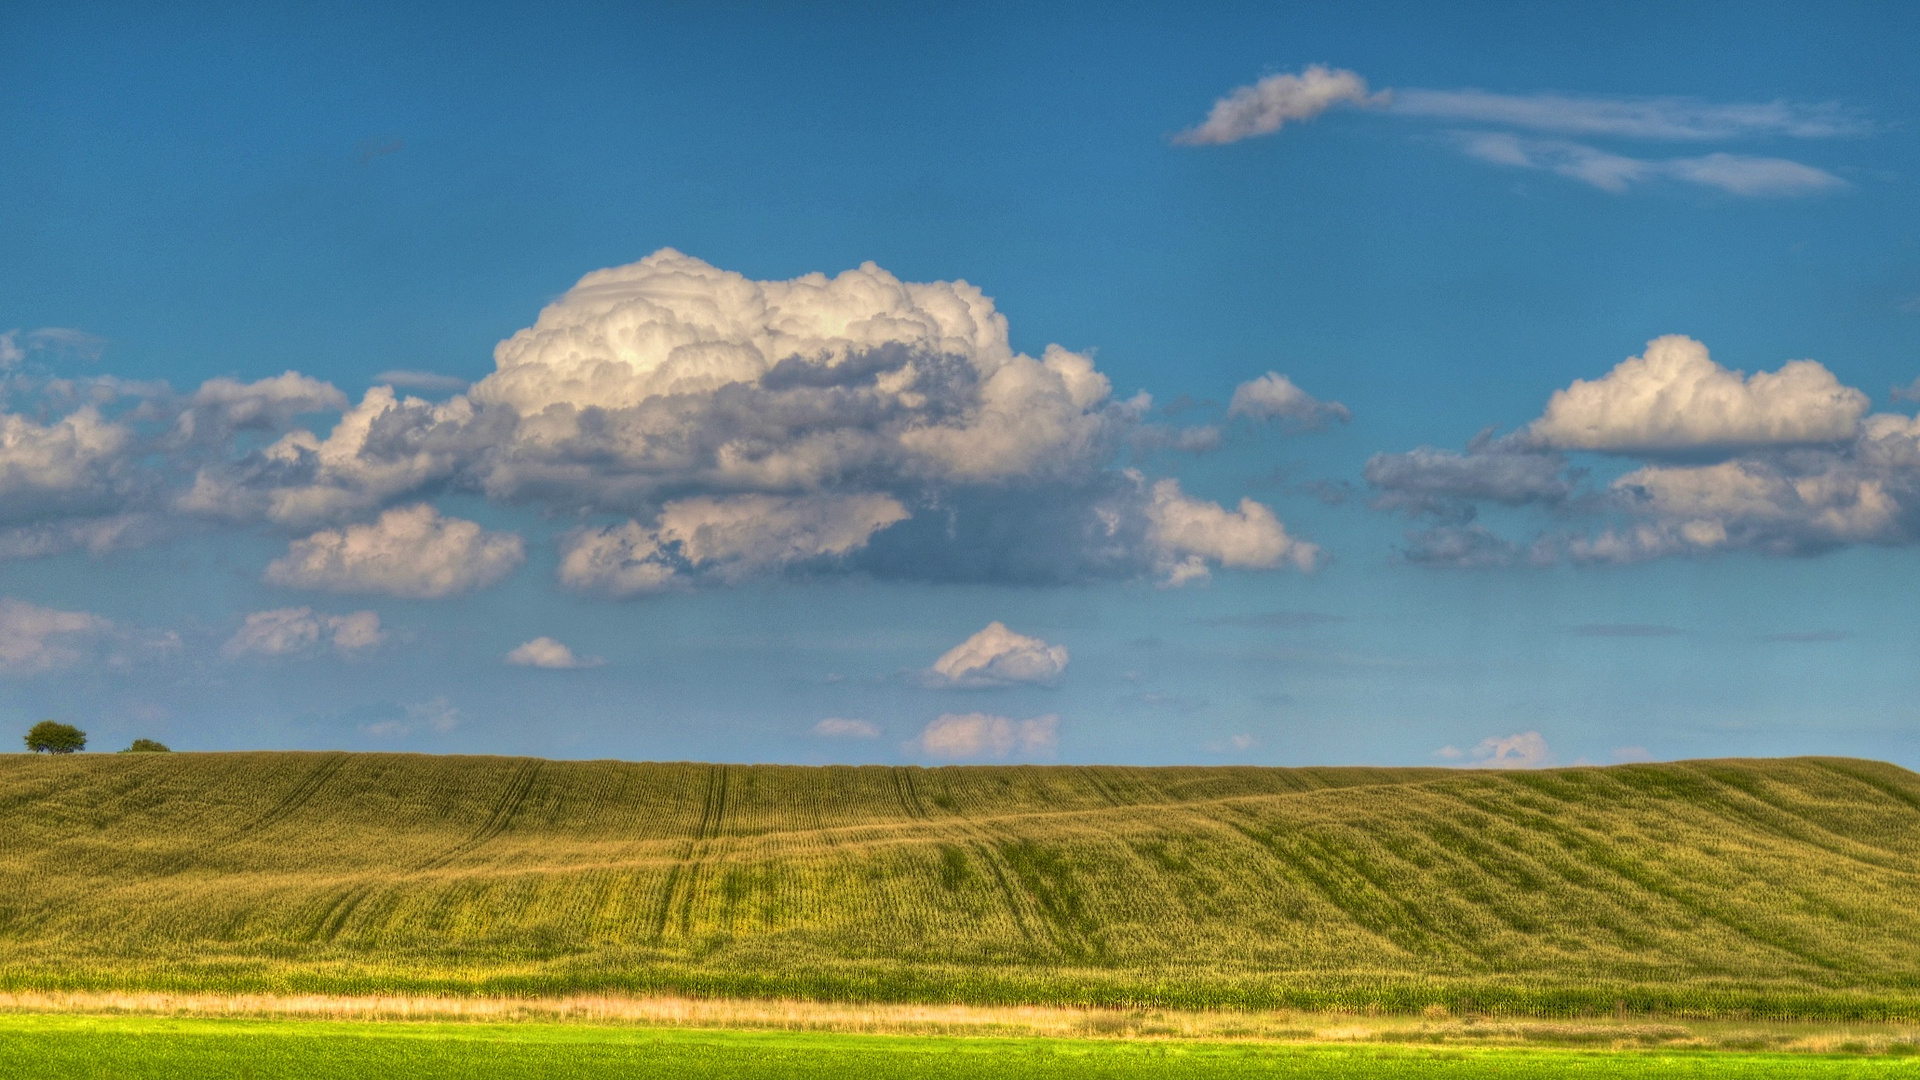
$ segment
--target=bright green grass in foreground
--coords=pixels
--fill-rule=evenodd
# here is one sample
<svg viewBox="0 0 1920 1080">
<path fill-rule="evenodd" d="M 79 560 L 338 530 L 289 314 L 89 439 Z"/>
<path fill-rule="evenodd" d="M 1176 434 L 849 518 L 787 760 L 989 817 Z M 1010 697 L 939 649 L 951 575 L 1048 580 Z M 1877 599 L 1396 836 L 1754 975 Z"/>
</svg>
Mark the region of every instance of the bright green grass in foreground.
<svg viewBox="0 0 1920 1080">
<path fill-rule="evenodd" d="M 1888 764 L 1832 758 L 1710 761 L 1504 773 L 1422 769 L 753 766 L 379 754 L 0 755 L 0 987 L 524 995 L 614 992 L 855 1000 L 1420 1011 L 1547 1015 L 1607 1013 L 1871 1019 L 1920 1016 L 1920 776 Z"/>
<path fill-rule="evenodd" d="M 461 1025 L 12 1015 L 0 1017 L 0 1076 L 102 1080 L 333 1078 L 482 1078 L 508 1080 L 668 1077 L 902 1080 L 998 1080 L 1151 1077 L 1161 1080 L 1230 1080 L 1245 1077 L 1327 1078 L 1521 1078 L 1920 1077 L 1920 1062 L 1906 1059 L 1703 1053 L 1506 1050 L 1435 1051 L 1222 1044 L 930 1038 L 820 1034 L 756 1034 L 552 1025 Z"/>
</svg>

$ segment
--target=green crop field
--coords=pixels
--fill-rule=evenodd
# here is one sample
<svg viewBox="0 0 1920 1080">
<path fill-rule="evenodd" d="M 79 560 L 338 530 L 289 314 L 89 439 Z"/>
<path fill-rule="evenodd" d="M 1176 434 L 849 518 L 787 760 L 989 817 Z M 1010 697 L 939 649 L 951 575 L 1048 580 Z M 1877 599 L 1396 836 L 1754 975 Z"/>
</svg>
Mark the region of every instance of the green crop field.
<svg viewBox="0 0 1920 1080">
<path fill-rule="evenodd" d="M 826 768 L 313 753 L 0 757 L 0 988 L 548 994 L 613 991 L 897 1001 L 1036 1002 L 1499 1012 L 1912 1018 L 1920 1015 L 1920 776 L 1889 765 L 1846 759 L 1729 760 L 1507 773 L 1438 770 L 1082 767 Z"/>
<path fill-rule="evenodd" d="M 121 1080 L 224 1080 L 358 1076 L 500 1080 L 707 1077 L 716 1080 L 838 1080 L 849 1077 L 877 1080 L 1001 1080 L 1153 1077 L 1157 1080 L 1238 1080 L 1255 1077 L 1318 1080 L 1545 1078 L 1716 1080 L 1723 1077 L 1828 1078 L 1920 1078 L 1920 1062 L 1911 1057 L 1649 1051 L 1614 1053 L 1527 1049 L 1446 1050 L 1174 1042 L 1161 1043 L 704 1032 L 555 1025 L 395 1024 L 0 1015 L 0 1075 Z"/>
</svg>

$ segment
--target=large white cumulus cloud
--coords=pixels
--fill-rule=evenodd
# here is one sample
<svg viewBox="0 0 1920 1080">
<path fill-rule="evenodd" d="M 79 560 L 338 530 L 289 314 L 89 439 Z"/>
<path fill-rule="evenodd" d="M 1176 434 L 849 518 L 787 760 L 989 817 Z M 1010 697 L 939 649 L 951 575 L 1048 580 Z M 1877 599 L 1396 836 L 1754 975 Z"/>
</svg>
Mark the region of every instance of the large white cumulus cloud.
<svg viewBox="0 0 1920 1080">
<path fill-rule="evenodd" d="M 1807 359 L 1788 363 L 1775 372 L 1759 372 L 1748 378 L 1713 361 L 1704 344 L 1682 335 L 1666 335 L 1650 342 L 1642 355 L 1624 360 L 1605 377 L 1592 381 L 1579 380 L 1552 395 L 1543 415 L 1527 429 L 1534 438 L 1556 448 L 1621 453 L 1654 453 L 1705 448 L 1836 442 L 1852 438 L 1870 403 L 1865 393 L 1842 385 L 1823 365 Z"/>
<path fill-rule="evenodd" d="M 486 466 L 485 483 L 493 493 L 569 492 L 589 504 L 615 505 L 677 485 L 777 492 L 810 491 L 869 473 L 957 483 L 1071 475 L 1096 464 L 1108 449 L 1111 387 L 1087 357 L 1055 346 L 1036 359 L 1010 349 L 1006 320 L 979 289 L 964 282 L 905 283 L 871 263 L 830 278 L 814 273 L 789 281 L 754 281 L 668 249 L 633 264 L 592 273 L 495 350 L 497 369 L 469 393 L 475 405 L 510 408 L 519 420 L 513 436 Z"/>
<path fill-rule="evenodd" d="M 1515 435 L 1497 440 L 1481 437 L 1463 455 L 1423 448 L 1406 454 L 1378 455 L 1368 466 L 1367 478 L 1380 493 L 1375 505 L 1438 517 L 1450 523 L 1411 534 L 1410 559 L 1436 565 L 1481 566 L 1515 562 L 1627 563 L 1662 557 L 1744 550 L 1785 555 L 1812 553 L 1855 544 L 1904 545 L 1920 543 L 1920 420 L 1892 413 L 1866 415 L 1870 399 L 1815 361 L 1801 360 L 1749 376 L 1716 364 L 1698 341 L 1676 335 L 1659 338 L 1599 380 L 1580 380 L 1553 394 L 1542 416 Z M 1561 525 L 1521 545 L 1471 521 L 1482 503 L 1547 506 Z M 1586 473 L 1568 464 L 1567 451 L 1588 451 L 1641 460 L 1603 486 L 1580 490 Z"/>
<path fill-rule="evenodd" d="M 633 515 L 627 522 L 578 529 L 564 541 L 560 579 L 579 590 L 631 596 L 706 580 L 734 581 L 791 566 L 828 565 L 928 577 L 1075 576 L 1136 573 L 1169 566 L 1153 495 L 1109 466 L 1145 405 L 1118 401 L 1089 356 L 1052 344 L 1037 359 L 1010 347 L 1006 319 L 982 291 L 965 282 L 906 283 L 871 263 L 832 277 L 815 273 L 788 281 L 755 281 L 668 249 L 633 264 L 592 273 L 496 349 L 497 370 L 466 395 L 440 406 L 414 405 L 420 424 L 443 434 L 400 444 L 417 450 L 406 466 L 432 473 L 431 446 L 459 446 L 462 429 L 481 430 L 473 483 L 498 498 Z M 1179 555 L 1234 566 L 1278 565 L 1208 548 Z M 978 549 L 982 540 L 1023 553 L 1003 556 Z M 870 551 L 878 534 L 889 538 L 886 551 Z"/>
<path fill-rule="evenodd" d="M 1232 511 L 1123 469 L 1125 456 L 1159 446 L 1145 394 L 1122 401 L 1088 354 L 1051 344 L 1033 356 L 1011 347 L 1006 319 L 982 290 L 964 281 L 907 282 L 870 263 L 839 274 L 757 281 L 672 250 L 587 275 L 496 348 L 496 370 L 463 392 L 429 400 L 378 384 L 352 402 L 335 387 L 293 371 L 253 382 L 214 378 L 191 394 L 100 378 L 55 420 L 0 413 L 1 559 L 82 547 L 98 551 L 192 529 L 251 528 L 297 537 L 267 577 L 289 587 L 443 597 L 493 582 L 524 557 L 521 539 L 436 515 L 432 501 L 445 494 L 477 495 L 575 523 L 560 539 L 560 582 L 579 591 L 623 596 L 793 572 L 857 572 L 935 580 L 1054 581 L 1161 574 L 1178 583 L 1219 567 L 1259 569 L 1312 563 L 1312 547 L 1292 539 L 1268 507 L 1244 500 Z M 1346 414 L 1273 374 L 1240 396 L 1237 414 L 1311 427 Z M 397 384 L 425 386 L 416 373 L 395 372 Z M 330 427 L 311 423 L 313 414 L 338 415 Z"/>
</svg>

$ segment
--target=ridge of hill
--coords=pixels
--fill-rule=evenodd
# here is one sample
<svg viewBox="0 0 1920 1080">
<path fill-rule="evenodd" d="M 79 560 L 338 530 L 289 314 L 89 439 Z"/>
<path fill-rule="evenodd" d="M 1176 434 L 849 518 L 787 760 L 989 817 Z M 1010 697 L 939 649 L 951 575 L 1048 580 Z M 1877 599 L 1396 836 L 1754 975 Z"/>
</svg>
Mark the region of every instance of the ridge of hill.
<svg viewBox="0 0 1920 1080">
<path fill-rule="evenodd" d="M 1703 761 L 1521 772 L 1346 768 L 975 766 L 937 768 L 670 764 L 391 754 L 266 752 L 0 758 L 0 986 L 10 989 L 105 988 L 457 993 L 678 992 L 878 1000 L 1465 1009 L 1539 1013 L 1634 1010 L 1871 1018 L 1920 1016 L 1920 776 L 1889 764 L 1838 758 Z"/>
</svg>

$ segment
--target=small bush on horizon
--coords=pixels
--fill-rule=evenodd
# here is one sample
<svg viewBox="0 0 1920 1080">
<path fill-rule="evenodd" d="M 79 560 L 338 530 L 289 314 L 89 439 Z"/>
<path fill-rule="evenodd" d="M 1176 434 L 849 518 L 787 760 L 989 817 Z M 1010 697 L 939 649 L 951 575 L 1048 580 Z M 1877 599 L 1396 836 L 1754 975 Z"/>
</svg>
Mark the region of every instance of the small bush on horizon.
<svg viewBox="0 0 1920 1080">
<path fill-rule="evenodd" d="M 133 741 L 131 745 L 119 753 L 172 752 L 169 747 L 155 740 L 140 738 Z"/>
<path fill-rule="evenodd" d="M 26 745 L 31 752 L 40 753 L 65 754 L 83 750 L 86 744 L 86 734 L 77 727 L 51 720 L 43 720 L 30 729 L 25 738 Z"/>
</svg>

